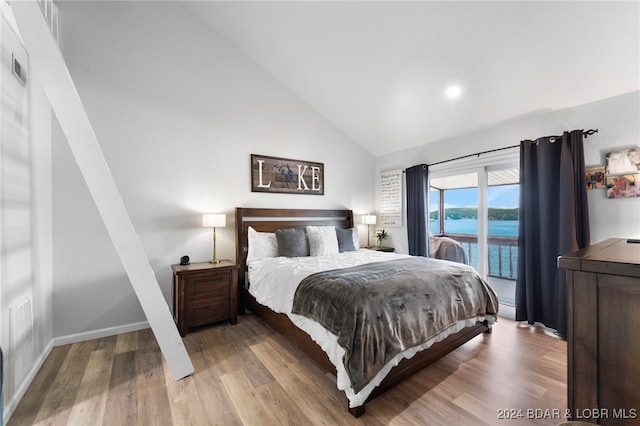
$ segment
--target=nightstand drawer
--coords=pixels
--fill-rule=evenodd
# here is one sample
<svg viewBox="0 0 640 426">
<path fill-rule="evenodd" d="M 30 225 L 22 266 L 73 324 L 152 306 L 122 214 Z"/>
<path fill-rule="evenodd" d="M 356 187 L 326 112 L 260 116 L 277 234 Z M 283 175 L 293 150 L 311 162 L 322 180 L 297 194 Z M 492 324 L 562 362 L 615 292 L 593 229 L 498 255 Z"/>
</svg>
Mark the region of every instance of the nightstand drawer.
<svg viewBox="0 0 640 426">
<path fill-rule="evenodd" d="M 229 296 L 224 297 L 206 298 L 189 301 L 186 307 L 186 314 L 187 320 L 190 326 L 197 326 L 223 320 L 228 319 L 230 315 L 230 309 Z"/>
<path fill-rule="evenodd" d="M 186 278 L 185 296 L 187 300 L 205 297 L 211 297 L 226 296 L 228 299 L 231 279 L 230 274 L 226 272 L 211 274 L 190 277 Z"/>
<path fill-rule="evenodd" d="M 173 307 L 173 316 L 181 336 L 185 335 L 190 328 L 226 320 L 233 324 L 237 324 L 238 276 L 238 265 L 228 260 L 222 260 L 218 263 L 201 262 L 184 265 L 172 265 L 173 277 L 172 295 Z"/>
</svg>

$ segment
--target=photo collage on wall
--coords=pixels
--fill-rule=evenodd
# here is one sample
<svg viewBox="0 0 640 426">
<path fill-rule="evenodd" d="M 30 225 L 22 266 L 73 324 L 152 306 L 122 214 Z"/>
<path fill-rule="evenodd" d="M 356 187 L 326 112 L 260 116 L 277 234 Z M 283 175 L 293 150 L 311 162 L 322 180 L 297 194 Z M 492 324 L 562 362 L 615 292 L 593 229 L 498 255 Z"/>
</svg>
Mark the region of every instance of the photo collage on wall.
<svg viewBox="0 0 640 426">
<path fill-rule="evenodd" d="M 605 156 L 606 166 L 586 167 L 586 181 L 587 189 L 602 189 L 606 188 L 607 194 L 607 198 L 631 198 L 640 197 L 640 147 L 633 148 L 610 152 Z"/>
</svg>

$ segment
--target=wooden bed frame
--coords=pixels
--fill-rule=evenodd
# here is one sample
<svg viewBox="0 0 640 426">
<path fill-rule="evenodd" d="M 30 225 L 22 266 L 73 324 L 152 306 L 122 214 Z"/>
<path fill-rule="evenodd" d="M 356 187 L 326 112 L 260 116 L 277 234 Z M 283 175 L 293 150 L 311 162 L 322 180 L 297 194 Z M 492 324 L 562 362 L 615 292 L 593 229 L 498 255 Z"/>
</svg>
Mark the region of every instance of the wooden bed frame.
<svg viewBox="0 0 640 426">
<path fill-rule="evenodd" d="M 244 313 L 245 308 L 251 311 L 274 329 L 286 337 L 306 354 L 329 372 L 335 374 L 336 370 L 326 354 L 306 333 L 294 325 L 285 314 L 277 313 L 258 303 L 248 291 L 246 280 L 246 261 L 248 250 L 248 226 L 260 232 L 273 232 L 278 229 L 315 225 L 331 225 L 341 228 L 350 228 L 354 226 L 352 210 L 271 209 L 255 208 L 236 208 L 236 227 L 237 233 L 236 256 L 237 262 L 241 265 L 239 273 L 239 305 L 240 313 Z M 373 391 L 366 401 L 367 402 L 449 353 L 479 334 L 492 332 L 485 321 L 464 329 L 420 352 L 410 359 L 403 359 Z M 365 411 L 364 405 L 347 409 L 355 418 L 363 415 Z"/>
</svg>

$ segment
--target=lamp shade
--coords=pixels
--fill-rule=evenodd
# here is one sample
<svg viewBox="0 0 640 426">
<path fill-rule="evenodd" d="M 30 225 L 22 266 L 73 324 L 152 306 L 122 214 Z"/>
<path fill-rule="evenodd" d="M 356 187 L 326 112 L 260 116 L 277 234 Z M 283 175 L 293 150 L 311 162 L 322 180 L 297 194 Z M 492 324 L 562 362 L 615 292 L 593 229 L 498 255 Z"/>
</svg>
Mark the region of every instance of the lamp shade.
<svg viewBox="0 0 640 426">
<path fill-rule="evenodd" d="M 376 215 L 363 215 L 363 224 L 370 225 L 375 225 L 376 223 Z"/>
<path fill-rule="evenodd" d="M 226 214 L 203 214 L 203 227 L 226 227 Z"/>
</svg>

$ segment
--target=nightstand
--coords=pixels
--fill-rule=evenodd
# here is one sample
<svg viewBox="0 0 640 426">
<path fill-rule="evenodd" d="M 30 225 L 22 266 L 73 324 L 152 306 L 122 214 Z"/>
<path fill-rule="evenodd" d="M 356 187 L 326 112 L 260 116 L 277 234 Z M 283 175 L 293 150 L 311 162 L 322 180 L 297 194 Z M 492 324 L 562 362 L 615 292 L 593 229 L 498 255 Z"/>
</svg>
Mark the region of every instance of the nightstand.
<svg viewBox="0 0 640 426">
<path fill-rule="evenodd" d="M 392 247 L 378 246 L 370 246 L 372 247 L 367 247 L 368 249 L 377 251 L 388 252 L 393 252 L 396 250 Z"/>
<path fill-rule="evenodd" d="M 171 266 L 173 273 L 172 293 L 174 318 L 181 336 L 185 335 L 190 328 L 225 320 L 229 320 L 231 324 L 237 324 L 238 265 L 230 261 L 223 260 L 218 263 L 203 262 L 186 265 L 175 264 Z"/>
</svg>

